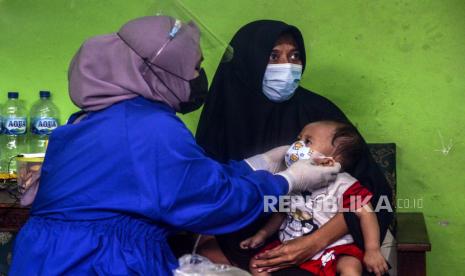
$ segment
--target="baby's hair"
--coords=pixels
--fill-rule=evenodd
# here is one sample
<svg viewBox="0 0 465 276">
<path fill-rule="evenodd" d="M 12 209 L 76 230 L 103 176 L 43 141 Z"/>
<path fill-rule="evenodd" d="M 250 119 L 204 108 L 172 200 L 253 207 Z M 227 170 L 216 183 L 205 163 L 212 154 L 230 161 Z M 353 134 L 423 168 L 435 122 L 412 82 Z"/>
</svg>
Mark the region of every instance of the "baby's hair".
<svg viewBox="0 0 465 276">
<path fill-rule="evenodd" d="M 351 123 L 347 122 L 340 121 L 334 120 L 323 120 L 319 123 L 330 124 L 335 125 L 335 131 L 331 143 L 335 147 L 335 151 L 332 157 L 338 157 L 338 160 L 341 164 L 343 171 L 351 171 L 360 159 L 365 149 L 364 141 L 358 130 Z"/>
<path fill-rule="evenodd" d="M 365 148 L 363 139 L 356 127 L 350 123 L 344 122 L 332 121 L 328 121 L 336 124 L 336 129 L 332 139 L 332 144 L 335 148 L 334 156 L 338 158 L 344 171 L 348 171 L 352 170 L 357 163 L 361 158 Z"/>
</svg>

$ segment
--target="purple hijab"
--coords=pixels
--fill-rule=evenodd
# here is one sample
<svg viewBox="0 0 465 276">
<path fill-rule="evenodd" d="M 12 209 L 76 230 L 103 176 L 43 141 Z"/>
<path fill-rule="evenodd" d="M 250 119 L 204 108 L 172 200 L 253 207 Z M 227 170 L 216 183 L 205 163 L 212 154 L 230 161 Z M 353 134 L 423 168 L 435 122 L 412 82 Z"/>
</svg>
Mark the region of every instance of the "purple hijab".
<svg viewBox="0 0 465 276">
<path fill-rule="evenodd" d="M 188 100 L 190 93 L 189 81 L 197 75 L 195 69 L 201 57 L 201 53 L 199 44 L 200 32 L 196 25 L 191 23 L 183 25 L 172 40 L 168 42 L 157 57 L 157 53 L 169 39 L 169 34 L 175 23 L 175 19 L 167 16 L 149 16 L 130 21 L 121 27 L 118 33 L 93 37 L 85 41 L 71 62 L 68 75 L 70 96 L 75 105 L 86 111 L 95 111 L 103 109 L 121 101 L 140 96 L 151 100 L 164 102 L 177 111 L 180 103 Z M 142 58 L 152 63 L 151 67 L 157 75 L 153 74 Z"/>
</svg>

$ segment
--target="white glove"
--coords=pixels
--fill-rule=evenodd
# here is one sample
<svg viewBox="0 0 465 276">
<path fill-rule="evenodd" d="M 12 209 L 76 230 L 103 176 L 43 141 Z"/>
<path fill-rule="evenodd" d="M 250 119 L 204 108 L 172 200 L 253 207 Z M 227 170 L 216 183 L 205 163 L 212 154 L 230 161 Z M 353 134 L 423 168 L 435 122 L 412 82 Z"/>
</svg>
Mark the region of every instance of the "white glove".
<svg viewBox="0 0 465 276">
<path fill-rule="evenodd" d="M 287 151 L 290 146 L 288 145 L 277 147 L 268 151 L 264 153 L 253 156 L 246 159 L 245 160 L 253 170 L 266 170 L 272 173 L 277 173 L 285 168 L 284 157 Z"/>
<path fill-rule="evenodd" d="M 334 166 L 319 166 L 314 164 L 314 160 L 311 159 L 303 160 L 302 159 L 292 164 L 287 170 L 286 170 L 277 174 L 285 177 L 289 184 L 289 192 L 296 192 L 317 190 L 318 189 L 327 186 L 332 181 L 336 179 L 337 175 L 341 168 L 341 166 L 338 162 L 334 162 Z"/>
</svg>

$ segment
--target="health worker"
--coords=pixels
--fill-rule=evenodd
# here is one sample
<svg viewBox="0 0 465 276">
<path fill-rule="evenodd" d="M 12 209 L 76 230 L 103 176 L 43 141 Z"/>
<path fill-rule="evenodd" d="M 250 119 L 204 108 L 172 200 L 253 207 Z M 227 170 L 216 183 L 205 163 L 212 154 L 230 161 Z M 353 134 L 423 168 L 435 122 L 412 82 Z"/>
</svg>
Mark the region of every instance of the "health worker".
<svg viewBox="0 0 465 276">
<path fill-rule="evenodd" d="M 84 42 L 72 61 L 69 70 L 69 89 L 71 100 L 82 110 L 70 117 L 68 124 L 56 129 L 51 136 L 41 174 L 39 189 L 31 210 L 31 217 L 17 236 L 10 275 L 135 275 L 169 275 L 178 265 L 166 241 L 169 234 L 181 230 L 217 235 L 235 231 L 251 223 L 264 212 L 264 195 L 276 197 L 325 185 L 334 178 L 340 167 L 317 167 L 306 161 L 298 162 L 280 174 L 272 174 L 281 169 L 283 157 L 288 146 L 279 147 L 243 160 L 220 163 L 206 156 L 182 121 L 176 116 L 176 112 L 187 113 L 200 107 L 208 89 L 205 72 L 200 66 L 202 57 L 199 43 L 200 33 L 195 24 L 182 22 L 168 16 L 150 16 L 128 22 L 117 33 L 93 37 Z"/>
</svg>

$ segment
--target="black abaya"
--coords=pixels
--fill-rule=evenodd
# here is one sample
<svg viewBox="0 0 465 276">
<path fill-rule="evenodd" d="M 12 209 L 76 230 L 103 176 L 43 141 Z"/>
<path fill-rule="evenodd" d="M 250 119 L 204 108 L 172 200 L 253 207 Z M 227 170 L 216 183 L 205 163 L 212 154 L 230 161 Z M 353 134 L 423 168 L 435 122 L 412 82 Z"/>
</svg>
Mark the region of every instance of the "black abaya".
<svg viewBox="0 0 465 276">
<path fill-rule="evenodd" d="M 296 91 L 293 97 L 287 101 L 280 103 L 270 102 L 262 92 L 262 81 L 271 51 L 280 35 L 289 32 L 294 38 L 299 49 L 304 69 L 306 62 L 304 42 L 300 32 L 296 27 L 277 21 L 261 20 L 247 24 L 236 33 L 230 44 L 233 50 L 232 60 L 220 63 L 215 75 L 200 119 L 196 136 L 197 141 L 213 159 L 224 162 L 230 159 L 240 160 L 265 151 L 275 147 L 292 143 L 305 125 L 314 121 L 327 120 L 348 121 L 343 112 L 326 98 L 300 87 Z M 374 194 L 372 203 L 384 195 L 391 199 L 391 192 L 385 179 L 366 148 L 364 156 L 350 173 L 355 177 Z M 243 268 L 247 268 L 249 259 L 256 252 L 240 249 L 239 242 L 254 234 L 263 224 L 264 220 L 260 220 L 238 232 L 217 237 L 219 243 L 226 256 L 233 262 Z M 355 241 L 359 246 L 364 247 L 359 220 L 354 213 L 344 213 L 346 222 Z M 392 214 L 385 211 L 377 214 L 383 238 L 392 219 Z"/>
</svg>

